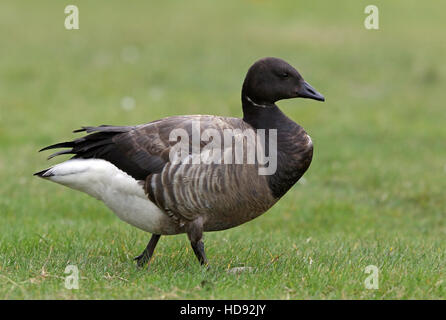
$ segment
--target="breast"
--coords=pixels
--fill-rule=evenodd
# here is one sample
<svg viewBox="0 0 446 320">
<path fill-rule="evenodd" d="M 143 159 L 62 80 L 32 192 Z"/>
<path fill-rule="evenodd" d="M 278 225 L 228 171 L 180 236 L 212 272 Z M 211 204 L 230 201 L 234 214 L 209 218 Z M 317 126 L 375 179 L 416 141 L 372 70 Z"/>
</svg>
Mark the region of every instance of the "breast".
<svg viewBox="0 0 446 320">
<path fill-rule="evenodd" d="M 313 155 L 313 143 L 311 137 L 307 134 L 303 128 L 296 124 L 293 124 L 292 126 L 278 131 L 278 152 L 277 169 L 275 174 L 268 177 L 268 184 L 275 198 L 279 199 L 299 180 L 309 167 L 311 163 Z"/>
</svg>

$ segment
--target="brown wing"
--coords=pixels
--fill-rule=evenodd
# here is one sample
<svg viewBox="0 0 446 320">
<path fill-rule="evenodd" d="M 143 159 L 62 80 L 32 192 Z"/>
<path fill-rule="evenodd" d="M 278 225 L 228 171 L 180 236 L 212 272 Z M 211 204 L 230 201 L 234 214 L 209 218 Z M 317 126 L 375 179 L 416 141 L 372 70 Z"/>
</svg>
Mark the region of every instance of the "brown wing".
<svg viewBox="0 0 446 320">
<path fill-rule="evenodd" d="M 153 173 L 161 172 L 163 168 L 169 161 L 169 156 L 170 148 L 177 142 L 173 141 L 169 141 L 169 134 L 175 129 L 182 129 L 191 135 L 192 121 L 199 121 L 202 123 L 206 123 L 205 128 L 222 121 L 213 121 L 213 119 L 222 119 L 217 117 L 196 115 L 198 116 L 176 116 L 163 119 L 146 124 L 137 126 L 127 126 L 121 127 L 104 125 L 96 127 L 84 127 L 73 132 L 81 132 L 85 131 L 89 134 L 81 138 L 66 142 L 58 143 L 44 148 L 39 151 L 58 148 L 70 148 L 70 149 L 57 152 L 51 155 L 49 158 L 65 154 L 74 154 L 74 158 L 81 158 L 85 159 L 96 158 L 107 160 L 122 170 L 138 180 L 145 180 L 147 176 Z"/>
</svg>

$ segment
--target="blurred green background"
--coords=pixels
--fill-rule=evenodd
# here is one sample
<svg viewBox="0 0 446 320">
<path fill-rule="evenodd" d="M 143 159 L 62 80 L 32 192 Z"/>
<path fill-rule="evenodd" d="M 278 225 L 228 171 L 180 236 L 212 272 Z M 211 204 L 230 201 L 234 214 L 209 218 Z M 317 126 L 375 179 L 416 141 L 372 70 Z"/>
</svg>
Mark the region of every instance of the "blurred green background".
<svg viewBox="0 0 446 320">
<path fill-rule="evenodd" d="M 446 114 L 444 103 L 446 78 L 445 2 L 389 1 L 165 1 L 0 1 L 0 299 L 77 299 L 81 298 L 210 299 L 336 299 L 446 298 L 445 262 Z M 247 69 L 256 59 L 267 56 L 281 57 L 297 68 L 308 82 L 327 97 L 324 104 L 303 99 L 279 102 L 280 109 L 306 129 L 315 144 L 314 161 L 303 179 L 267 214 L 241 227 L 222 232 L 205 234 L 211 269 L 205 272 L 196 262 L 185 235 L 162 237 L 149 270 L 138 270 L 132 260 L 144 248 L 150 236 L 118 220 L 103 204 L 85 195 L 33 177 L 33 173 L 63 159 L 48 161 L 37 150 L 49 144 L 74 138 L 70 131 L 84 125 L 128 125 L 148 122 L 165 116 L 181 114 L 211 114 L 241 117 L 240 90 Z M 69 31 L 64 28 L 64 7 L 70 3 L 79 6 L 80 29 Z M 79 290 L 64 289 L 64 268 L 71 263 L 78 266 L 81 277 Z M 371 3 L 379 8 L 380 30 L 366 30 L 364 8 Z M 366 265 L 379 267 L 379 290 L 366 290 L 364 285 Z M 248 266 L 254 269 L 238 274 L 227 273 L 232 267 Z"/>
</svg>

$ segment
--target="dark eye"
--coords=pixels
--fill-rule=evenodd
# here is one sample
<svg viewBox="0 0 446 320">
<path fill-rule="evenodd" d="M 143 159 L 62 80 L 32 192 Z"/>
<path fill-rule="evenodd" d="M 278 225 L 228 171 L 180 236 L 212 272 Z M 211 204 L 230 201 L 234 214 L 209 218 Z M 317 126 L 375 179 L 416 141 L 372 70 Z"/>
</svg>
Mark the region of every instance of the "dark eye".
<svg viewBox="0 0 446 320">
<path fill-rule="evenodd" d="M 286 72 L 284 72 L 280 75 L 284 78 L 286 78 L 290 75 Z"/>
</svg>

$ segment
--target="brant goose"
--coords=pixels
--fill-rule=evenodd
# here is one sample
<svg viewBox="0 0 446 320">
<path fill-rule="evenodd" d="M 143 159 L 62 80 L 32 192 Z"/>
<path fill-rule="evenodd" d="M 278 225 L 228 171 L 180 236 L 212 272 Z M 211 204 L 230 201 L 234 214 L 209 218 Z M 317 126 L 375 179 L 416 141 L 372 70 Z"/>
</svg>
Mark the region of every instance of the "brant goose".
<svg viewBox="0 0 446 320">
<path fill-rule="evenodd" d="M 104 202 L 119 218 L 132 225 L 153 234 L 146 248 L 136 259 L 138 266 L 143 266 L 149 262 L 160 236 L 186 233 L 196 256 L 201 264 L 208 264 L 204 249 L 203 232 L 222 230 L 234 227 L 256 218 L 271 207 L 296 183 L 309 167 L 313 153 L 312 141 L 303 128 L 287 117 L 274 103 L 279 100 L 293 98 L 306 98 L 323 101 L 324 97 L 308 84 L 292 66 L 279 58 L 262 58 L 250 67 L 243 84 L 241 98 L 244 119 L 206 115 L 174 116 L 136 126 L 112 126 L 84 127 L 73 132 L 86 132 L 85 136 L 72 141 L 55 144 L 42 149 L 70 148 L 53 154 L 48 158 L 64 154 L 75 154 L 71 159 L 39 172 L 35 175 L 86 193 Z M 224 135 L 232 130 L 236 132 L 222 148 L 224 161 L 194 161 L 196 145 L 205 150 L 208 145 L 221 146 L 222 142 L 216 138 L 219 134 Z M 251 141 L 260 149 L 269 154 L 269 162 L 277 161 L 270 171 L 261 172 L 260 168 L 267 169 L 265 163 L 256 158 L 248 162 Z M 242 161 L 237 161 L 237 145 L 234 151 L 232 142 L 241 135 Z M 178 149 L 178 138 L 186 138 L 186 148 Z M 172 133 L 179 130 L 184 134 L 172 137 Z M 254 140 L 250 140 L 247 132 L 254 132 Z M 206 138 L 199 132 L 212 132 Z M 179 151 L 185 151 L 185 157 L 178 157 Z M 198 143 L 196 136 L 198 122 Z"/>
</svg>

